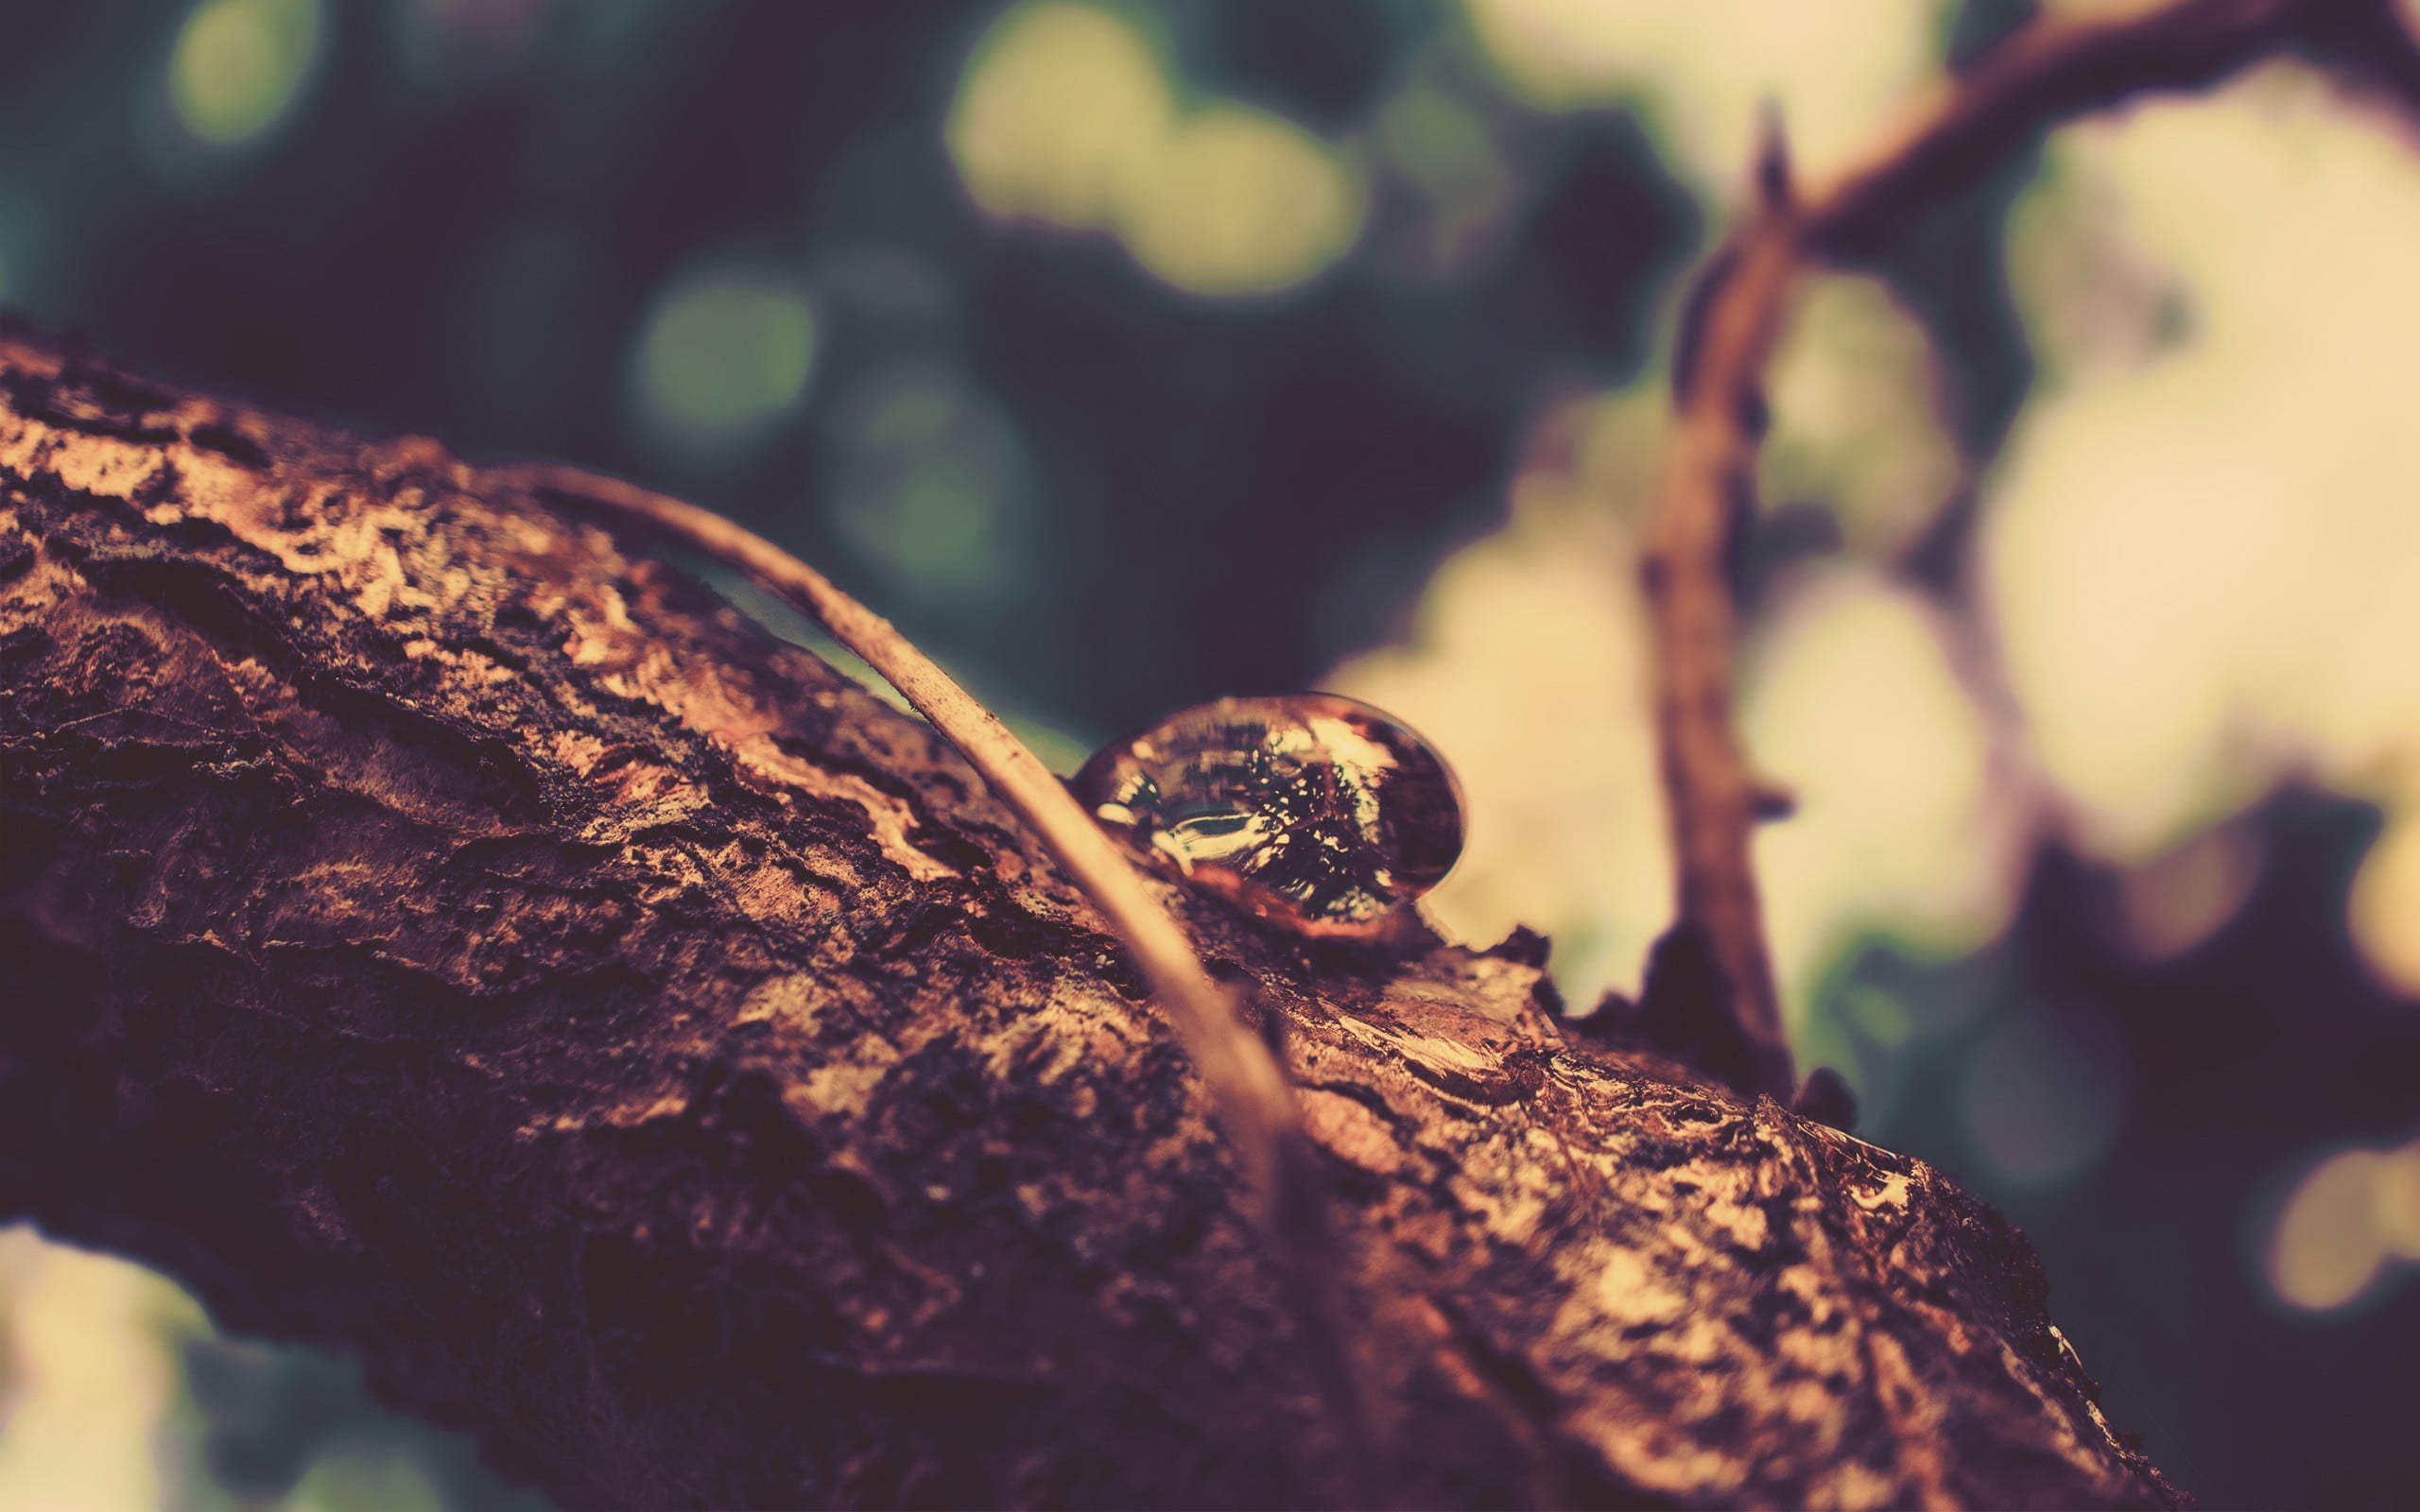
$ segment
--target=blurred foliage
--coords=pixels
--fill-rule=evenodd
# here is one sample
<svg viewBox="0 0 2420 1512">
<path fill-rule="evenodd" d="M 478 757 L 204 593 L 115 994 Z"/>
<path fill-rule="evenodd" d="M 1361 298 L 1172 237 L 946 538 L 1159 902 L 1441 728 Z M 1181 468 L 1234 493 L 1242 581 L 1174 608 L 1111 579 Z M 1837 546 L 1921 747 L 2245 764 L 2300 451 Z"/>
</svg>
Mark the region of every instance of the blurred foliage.
<svg viewBox="0 0 2420 1512">
<path fill-rule="evenodd" d="M 2406 1499 L 2415 1467 L 2408 1429 L 2411 1349 L 2420 1333 L 2420 1285 L 2374 1284 L 2397 1235 L 2359 1240 L 2382 1188 L 2409 1201 L 2384 1155 L 2354 1172 L 2373 1188 L 2326 1194 L 2298 1237 L 2332 1294 L 2294 1299 L 2298 1278 L 2278 1268 L 2276 1218 L 2305 1174 L 2314 1139 L 2355 1131 L 2378 1143 L 2411 1128 L 2420 1024 L 2410 1001 L 2383 991 L 2348 950 L 2342 904 L 2354 868 L 2378 829 L 2374 809 L 2294 788 L 2240 822 L 2264 862 L 2226 916 L 2184 950 L 2129 927 L 2123 872 L 2054 849 L 2035 868 L 2014 926 L 1995 946 L 1961 957 L 1928 960 L 1882 945 L 1858 952 L 1828 978 L 1801 1037 L 1802 1054 L 1853 1069 L 1864 1089 L 1863 1136 L 1930 1158 L 2013 1217 L 2044 1253 L 2054 1315 L 2103 1385 L 2109 1416 L 2209 1504 L 2388 1507 Z"/>
<path fill-rule="evenodd" d="M 1473 800 L 1471 849 L 1436 909 L 1472 939 L 1535 924 L 1574 1003 L 1628 986 L 1668 905 L 1635 553 L 1661 442 L 1669 311 L 1730 207 L 1760 100 L 1776 100 L 1809 174 L 1847 160 L 1926 79 L 2028 18 L 2025 0 L 908 0 L 814 6 L 762 0 L 14 0 L 0 16 L 0 300 L 128 360 L 372 426 L 429 430 L 475 455 L 549 455 L 648 479 L 725 509 L 836 573 L 955 667 L 1059 761 L 1197 698 L 1326 682 L 1404 713 L 1455 761 Z M 1750 623 L 1742 726 L 1801 813 L 1760 839 L 1760 869 L 1802 1061 L 1840 1064 L 1865 1097 L 1865 1135 L 1936 1161 L 2016 1216 L 2042 1247 L 2061 1323 L 2158 1464 L 2214 1503 L 2391 1505 L 2420 1474 L 2402 1407 L 2420 1323 L 2420 543 L 2405 404 L 2420 373 L 2406 273 L 2420 244 L 2420 158 L 2298 72 L 2272 68 L 2205 102 L 2152 106 L 2028 146 L 1984 180 L 1912 211 L 1810 288 L 1775 367 L 1761 510 L 1737 561 Z M 126 1480 L 90 1447 L 87 1504 L 511 1506 L 459 1440 L 383 1415 L 329 1358 L 213 1338 L 162 1283 L 0 1235 L 0 1486 L 64 1486 L 35 1443 L 154 1444 L 156 1466 Z"/>
<path fill-rule="evenodd" d="M 1374 641 L 1448 546 L 1484 527 L 1520 420 L 1544 394 L 1634 373 L 1702 217 L 1624 116 L 1543 118 L 1503 95 L 1435 3 L 1178 4 L 1132 13 L 1066 4 L 1024 15 L 908 0 L 883 7 L 422 0 L 305 8 L 322 33 L 285 121 L 235 144 L 173 140 L 158 76 L 222 9 L 286 10 L 284 0 L 219 0 L 216 7 L 22 5 L 0 73 L 0 284 L 14 302 L 137 361 L 370 422 L 428 429 L 476 453 L 545 453 L 647 476 L 701 496 L 856 578 L 985 689 L 1098 736 L 1221 691 L 1304 684 L 1339 653 Z M 1275 131 L 1367 201 L 1354 259 L 1199 273 L 1243 297 L 1200 299 L 1147 270 L 1225 235 L 1298 232 L 1305 213 L 1283 197 L 1229 229 L 1213 211 L 1236 198 L 1179 183 L 1165 233 L 1145 215 L 1116 238 L 994 227 L 963 190 L 941 132 L 964 73 L 1058 43 L 1080 54 L 1026 103 L 1045 122 L 1107 75 L 1183 113 L 1184 132 L 1150 151 L 1198 166 Z M 990 433 L 940 469 L 886 464 L 922 423 Z M 951 389 L 955 418 L 916 417 L 896 403 L 906 370 Z M 960 593 L 971 551 L 1022 561 L 981 594 Z M 1087 150 L 1065 126 L 1040 132 L 1046 164 Z M 1269 113 L 1258 98 L 1339 126 L 1335 142 Z M 979 76 L 956 118 L 981 115 Z"/>
</svg>

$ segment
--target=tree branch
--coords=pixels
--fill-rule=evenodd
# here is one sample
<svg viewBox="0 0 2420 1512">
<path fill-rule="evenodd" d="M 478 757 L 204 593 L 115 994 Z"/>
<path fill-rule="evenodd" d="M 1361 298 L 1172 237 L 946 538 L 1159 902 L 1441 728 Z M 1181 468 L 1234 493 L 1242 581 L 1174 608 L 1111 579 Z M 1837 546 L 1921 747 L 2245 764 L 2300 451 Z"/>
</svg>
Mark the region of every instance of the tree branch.
<svg viewBox="0 0 2420 1512">
<path fill-rule="evenodd" d="M 1674 359 L 1674 421 L 1643 570 L 1657 644 L 1657 729 L 1673 835 L 1679 928 L 1703 938 L 1720 977 L 1703 1012 L 1720 1021 L 1721 1038 L 1739 1046 L 1728 1076 L 1744 1090 L 1787 1097 L 1794 1082 L 1750 853 L 1762 791 L 1738 745 L 1732 719 L 1737 617 L 1725 567 L 1734 536 L 1753 517 L 1755 455 L 1763 427 L 1762 378 L 1798 276 L 1811 263 L 1860 248 L 1910 209 L 1982 173 L 2016 144 L 2066 118 L 2156 90 L 2202 86 L 2314 30 L 2379 20 L 2406 38 L 2388 0 L 2184 0 L 2100 20 L 2036 19 L 1942 87 L 1935 99 L 1868 158 L 1807 198 L 1791 198 L 1769 151 L 1757 209 L 1708 261 L 1689 302 Z"/>
<path fill-rule="evenodd" d="M 498 1464 L 577 1507 L 900 1503 L 1347 1504 L 1314 1356 L 1201 1085 L 1096 914 L 965 764 L 929 732 L 580 519 L 489 482 L 426 439 L 365 440 L 0 338 L 0 1211 L 179 1274 L 229 1328 L 345 1346 L 392 1400 L 478 1432 Z M 1281 939 L 1221 905 L 1150 880 L 1220 981 L 1245 986 L 1284 1047 L 1338 1234 L 1338 1286 L 1363 1332 L 1395 1495 L 1435 1504 L 2169 1504 L 2176 1494 L 2103 1424 L 2020 1236 L 1926 1167 L 1695 1080 L 1685 1068 L 1566 1041 L 1526 952 L 1393 954 Z"/>
</svg>

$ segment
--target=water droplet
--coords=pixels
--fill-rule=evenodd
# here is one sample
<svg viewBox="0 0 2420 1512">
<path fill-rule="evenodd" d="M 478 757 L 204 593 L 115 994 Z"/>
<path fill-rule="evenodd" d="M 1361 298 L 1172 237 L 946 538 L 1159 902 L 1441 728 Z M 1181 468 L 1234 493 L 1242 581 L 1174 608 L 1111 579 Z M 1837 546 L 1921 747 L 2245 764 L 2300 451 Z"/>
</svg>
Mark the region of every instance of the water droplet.
<svg viewBox="0 0 2420 1512">
<path fill-rule="evenodd" d="M 1167 860 L 1192 882 L 1270 919 L 1312 936 L 1373 938 L 1449 871 L 1463 846 L 1463 821 L 1458 783 L 1440 757 L 1414 731 L 1374 707 L 1335 695 L 1225 698 L 1187 709 L 1095 754 L 1070 782 L 1076 796 L 1114 833 Z"/>
</svg>

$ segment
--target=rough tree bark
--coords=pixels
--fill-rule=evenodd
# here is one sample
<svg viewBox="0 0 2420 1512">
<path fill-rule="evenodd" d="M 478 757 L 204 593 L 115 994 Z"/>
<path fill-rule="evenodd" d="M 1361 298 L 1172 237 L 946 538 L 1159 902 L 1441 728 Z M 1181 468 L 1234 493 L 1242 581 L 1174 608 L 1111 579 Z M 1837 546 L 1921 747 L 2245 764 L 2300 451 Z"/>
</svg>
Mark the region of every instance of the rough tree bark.
<svg viewBox="0 0 2420 1512">
<path fill-rule="evenodd" d="M 17 333 L 0 339 L 0 1213 L 169 1269 L 233 1329 L 348 1348 L 393 1401 L 477 1432 L 496 1463 L 572 1505 L 1306 1504 L 1341 1495 L 1310 1382 L 1197 1081 L 1092 912 L 931 734 L 594 524 L 490 484 L 427 438 L 368 439 L 146 381 Z M 1423 1503 L 2169 1505 L 2180 1498 L 2104 1424 L 2021 1236 L 1932 1171 L 1645 1053 L 1582 1042 L 1560 1025 L 1530 941 L 1410 956 L 1305 949 L 1190 897 L 1179 900 L 1214 971 L 1252 986 L 1294 1076 L 1335 1204 L 1339 1272 L 1381 1401 L 1394 1498 Z"/>
</svg>

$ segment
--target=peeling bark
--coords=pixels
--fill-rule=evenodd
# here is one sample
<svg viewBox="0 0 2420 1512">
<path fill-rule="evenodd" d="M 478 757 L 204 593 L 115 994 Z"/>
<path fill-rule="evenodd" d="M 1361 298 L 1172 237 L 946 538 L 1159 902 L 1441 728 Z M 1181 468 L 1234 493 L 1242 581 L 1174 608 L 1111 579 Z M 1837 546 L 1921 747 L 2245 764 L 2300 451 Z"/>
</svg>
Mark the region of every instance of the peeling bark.
<svg viewBox="0 0 2420 1512">
<path fill-rule="evenodd" d="M 571 1505 L 1307 1504 L 1340 1496 L 1311 1380 L 1203 1095 L 1100 923 L 948 749 L 924 730 L 606 532 L 492 483 L 426 438 L 368 439 L 153 384 L 16 335 L 0 343 L 0 1213 L 166 1267 L 233 1329 L 348 1348 L 391 1400 L 478 1433 L 495 1462 Z M 1382 1404 L 1393 1495 L 1412 1504 L 2171 1505 L 2180 1498 L 2103 1423 L 2020 1235 L 1931 1171 L 1659 1058 L 1567 1036 L 1530 949 L 1397 955 L 1274 938 L 1207 900 L 1178 900 L 1215 972 L 1251 985 L 1297 1083 L 1339 1226 L 1337 1266 Z"/>
</svg>

